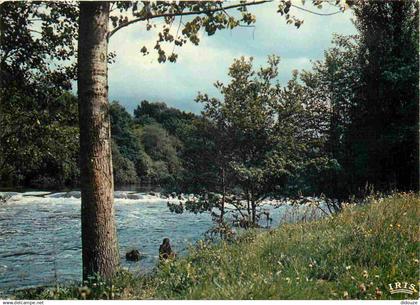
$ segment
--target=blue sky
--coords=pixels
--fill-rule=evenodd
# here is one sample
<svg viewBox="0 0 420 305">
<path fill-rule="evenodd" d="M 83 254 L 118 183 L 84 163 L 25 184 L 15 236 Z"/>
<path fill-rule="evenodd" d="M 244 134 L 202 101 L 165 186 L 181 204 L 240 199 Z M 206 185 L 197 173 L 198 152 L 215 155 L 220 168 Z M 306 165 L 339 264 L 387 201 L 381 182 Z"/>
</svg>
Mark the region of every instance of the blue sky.
<svg viewBox="0 0 420 305">
<path fill-rule="evenodd" d="M 275 12 L 278 3 L 274 2 L 253 7 L 248 9 L 258 17 L 254 28 L 237 28 L 233 30 L 221 31 L 212 36 L 208 36 L 204 33 L 200 34 L 200 45 L 196 46 L 190 43 L 175 49 L 178 59 L 176 63 L 169 63 L 159 64 L 155 53 L 151 52 L 149 56 L 144 56 L 140 53 L 140 49 L 144 44 L 152 51 L 157 35 L 157 31 L 145 31 L 145 23 L 139 23 L 123 29 L 116 33 L 111 39 L 109 49 L 117 54 L 116 62 L 109 67 L 109 92 L 110 100 L 118 100 L 131 113 L 141 100 L 158 101 L 164 102 L 171 106 L 187 111 L 200 112 L 201 106 L 193 101 L 198 92 L 205 92 L 212 96 L 219 96 L 212 84 L 218 80 L 228 82 L 227 71 L 234 58 L 242 56 L 253 56 L 255 66 L 259 66 L 265 63 L 268 55 L 275 54 L 281 57 L 279 81 L 284 84 L 289 78 L 293 69 L 310 69 L 312 60 L 322 59 L 324 50 L 331 46 L 332 33 L 347 34 L 354 34 L 356 31 L 351 21 L 352 15 L 350 10 L 328 17 L 320 16 L 294 9 L 292 14 L 305 20 L 303 25 L 298 29 L 291 25 L 287 25 L 284 18 Z M 327 4 L 320 10 L 306 3 L 305 8 L 324 13 L 334 12 L 338 9 Z M 168 45 L 166 49 L 171 52 L 174 45 Z"/>
</svg>

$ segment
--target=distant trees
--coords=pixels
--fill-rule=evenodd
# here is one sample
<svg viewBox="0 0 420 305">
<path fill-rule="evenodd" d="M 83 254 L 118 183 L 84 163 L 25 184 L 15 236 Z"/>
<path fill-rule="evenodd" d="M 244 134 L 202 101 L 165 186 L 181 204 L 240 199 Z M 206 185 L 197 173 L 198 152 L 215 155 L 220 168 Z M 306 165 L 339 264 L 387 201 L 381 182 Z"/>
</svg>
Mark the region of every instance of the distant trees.
<svg viewBox="0 0 420 305">
<path fill-rule="evenodd" d="M 115 142 L 114 139 L 111 144 L 112 154 L 113 158 L 114 180 L 115 185 L 132 185 L 139 184 L 139 180 L 134 163 L 129 159 L 125 157 L 120 151 L 118 146 Z"/>
<path fill-rule="evenodd" d="M 143 101 L 134 112 L 134 117 L 127 112 L 118 102 L 114 101 L 110 105 L 111 134 L 113 141 L 113 146 L 116 152 L 118 151 L 118 162 L 114 165 L 115 171 L 120 173 L 114 177 L 115 183 L 119 185 L 123 184 L 138 183 L 145 185 L 164 186 L 168 189 L 177 189 L 183 174 L 183 166 L 181 158 L 183 147 L 183 142 L 180 138 L 183 128 L 189 124 L 192 124 L 192 120 L 195 116 L 194 114 L 182 112 L 180 110 L 168 107 L 165 103 L 160 102 L 154 103 Z M 134 168 L 134 172 L 130 170 L 130 176 L 124 175 L 124 171 L 128 168 Z"/>
</svg>

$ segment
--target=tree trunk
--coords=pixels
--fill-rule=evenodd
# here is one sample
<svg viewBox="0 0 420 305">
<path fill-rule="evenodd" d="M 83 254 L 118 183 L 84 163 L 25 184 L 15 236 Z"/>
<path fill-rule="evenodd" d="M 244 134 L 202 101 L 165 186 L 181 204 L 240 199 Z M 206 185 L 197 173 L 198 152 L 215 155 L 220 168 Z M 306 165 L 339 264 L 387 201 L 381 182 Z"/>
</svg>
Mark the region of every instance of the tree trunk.
<svg viewBox="0 0 420 305">
<path fill-rule="evenodd" d="M 252 213 L 252 222 L 253 226 L 256 226 L 256 204 L 254 200 L 251 201 Z"/>
<path fill-rule="evenodd" d="M 247 205 L 248 221 L 249 221 L 251 216 L 250 203 L 250 199 L 249 192 L 247 189 Z"/>
<path fill-rule="evenodd" d="M 97 275 L 105 279 L 110 279 L 115 273 L 119 264 L 119 257 L 114 216 L 113 197 L 113 177 L 110 140 L 110 128 L 107 74 L 107 38 L 109 11 L 109 2 L 93 2 L 80 2 L 78 61 L 78 91 L 80 134 L 80 152 L 81 208 L 82 242 L 83 276 L 84 280 L 93 275 Z"/>
<path fill-rule="evenodd" d="M 223 166 L 222 171 L 222 202 L 220 212 L 221 210 L 220 217 L 220 223 L 223 223 L 224 219 L 225 209 L 225 198 L 226 194 L 225 179 L 225 170 Z"/>
<path fill-rule="evenodd" d="M 256 224 L 256 204 L 253 192 L 251 190 L 251 201 L 252 217 L 252 225 L 255 226 Z"/>
</svg>

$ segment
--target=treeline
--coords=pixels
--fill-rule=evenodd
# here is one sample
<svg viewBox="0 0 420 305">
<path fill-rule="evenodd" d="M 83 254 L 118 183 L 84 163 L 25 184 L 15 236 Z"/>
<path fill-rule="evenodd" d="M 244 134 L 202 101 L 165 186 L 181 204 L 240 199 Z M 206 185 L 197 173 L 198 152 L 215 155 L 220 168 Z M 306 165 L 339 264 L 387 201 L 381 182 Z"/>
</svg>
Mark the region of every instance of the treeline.
<svg viewBox="0 0 420 305">
<path fill-rule="evenodd" d="M 6 145 L 2 146 L 0 158 L 2 166 L 0 170 L 2 186 L 17 186 L 50 188 L 77 187 L 79 182 L 78 156 L 79 150 L 79 136 L 77 106 L 77 98 L 70 93 L 64 92 L 54 102 L 51 106 L 45 106 L 37 107 L 40 103 L 30 99 L 21 101 L 24 107 L 5 108 L 2 112 L 2 124 L 5 128 L 0 132 L 4 138 Z M 151 103 L 143 100 L 134 112 L 134 116 L 130 115 L 116 100 L 110 104 L 110 110 L 112 142 L 112 152 L 114 171 L 114 180 L 116 185 L 132 185 L 130 184 L 175 187 L 181 178 L 183 171 L 181 156 L 183 145 L 179 138 L 183 128 L 191 124 L 196 115 L 168 107 L 163 103 Z M 41 117 L 40 112 L 46 113 Z"/>
<path fill-rule="evenodd" d="M 251 59 L 241 58 L 234 61 L 229 70 L 230 81 L 226 84 L 215 83 L 223 99 L 213 98 L 202 92 L 195 99 L 204 106 L 200 115 L 184 112 L 161 103 L 141 102 L 131 116 L 118 102 L 111 102 L 110 107 L 114 177 L 116 184 L 158 185 L 170 190 L 202 194 L 202 208 L 206 209 L 215 203 L 220 209 L 222 218 L 224 202 L 247 202 L 248 215 L 256 216 L 253 210 L 264 197 L 291 194 L 321 194 L 342 199 L 352 194 L 360 195 L 372 189 L 380 191 L 418 189 L 418 50 L 418 3 L 410 1 L 374 2 L 353 6 L 358 36 L 334 36 L 332 47 L 326 51 L 323 59 L 315 62 L 311 71 L 293 71 L 291 79 L 284 87 L 277 82 L 279 58 L 271 55 L 265 67 L 255 68 Z M 46 75 L 32 72 L 37 68 L 49 71 L 49 66 L 31 53 L 15 53 L 21 60 L 11 57 L 1 62 L 0 147 L 0 177 L 2 186 L 18 186 L 51 187 L 76 186 L 79 180 L 78 163 L 78 119 L 76 98 L 68 92 L 69 80 L 53 70 Z M 13 47 L 13 36 L 9 42 L 3 37 L 2 52 L 6 52 L 6 46 Z M 211 194 L 223 194 L 223 199 L 209 200 Z M 66 72 L 70 79 L 73 72 L 70 68 Z M 26 67 L 29 61 L 33 68 Z"/>
<path fill-rule="evenodd" d="M 185 150 L 183 138 L 183 134 L 193 123 L 197 116 L 191 113 L 187 113 L 174 108 L 170 108 L 164 103 L 151 103 L 144 100 L 134 111 L 133 117 L 119 103 L 114 101 L 110 105 L 111 128 L 113 154 L 114 176 L 116 184 L 136 184 L 160 186 L 175 189 L 179 186 L 184 174 L 183 154 Z"/>
</svg>

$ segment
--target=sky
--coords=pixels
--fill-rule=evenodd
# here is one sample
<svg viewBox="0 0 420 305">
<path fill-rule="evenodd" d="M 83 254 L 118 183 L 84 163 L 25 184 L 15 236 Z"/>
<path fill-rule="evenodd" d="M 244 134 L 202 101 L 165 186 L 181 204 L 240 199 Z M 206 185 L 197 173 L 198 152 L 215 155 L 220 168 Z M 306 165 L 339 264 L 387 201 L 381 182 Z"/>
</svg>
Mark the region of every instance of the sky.
<svg viewBox="0 0 420 305">
<path fill-rule="evenodd" d="M 152 51 L 157 37 L 157 30 L 146 31 L 144 23 L 137 23 L 122 29 L 110 38 L 109 50 L 116 53 L 116 62 L 109 66 L 109 99 L 119 101 L 131 113 L 142 100 L 165 102 L 168 106 L 197 113 L 201 111 L 201 105 L 193 101 L 199 92 L 207 93 L 211 96 L 220 97 L 213 85 L 216 81 L 228 82 L 228 69 L 234 59 L 243 56 L 254 58 L 254 66 L 258 68 L 266 63 L 268 55 L 274 54 L 280 56 L 279 75 L 278 79 L 283 85 L 290 79 L 292 70 L 310 69 L 313 61 L 323 58 L 324 50 L 329 48 L 334 33 L 347 35 L 356 33 L 350 10 L 330 16 L 320 16 L 295 9 L 291 11 L 293 15 L 305 21 L 299 29 L 286 23 L 284 17 L 277 13 L 277 1 L 252 7 L 248 10 L 256 15 L 257 21 L 254 28 L 242 27 L 231 30 L 221 30 L 210 36 L 201 31 L 199 47 L 190 43 L 174 49 L 178 56 L 177 63 L 158 63 L 156 53 L 152 52 L 144 57 L 139 51 L 144 44 Z M 308 3 L 304 7 L 320 13 L 329 13 L 337 11 L 336 7 L 325 4 L 322 9 L 316 9 Z M 174 45 L 169 45 L 165 48 L 171 53 Z M 172 26 L 174 33 L 177 26 Z M 189 20 L 184 17 L 183 22 Z M 302 5 L 300 1 L 295 4 Z M 179 18 L 174 24 L 178 24 Z"/>
</svg>

